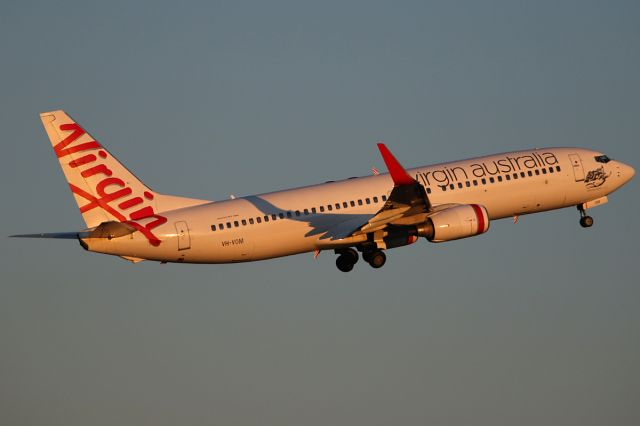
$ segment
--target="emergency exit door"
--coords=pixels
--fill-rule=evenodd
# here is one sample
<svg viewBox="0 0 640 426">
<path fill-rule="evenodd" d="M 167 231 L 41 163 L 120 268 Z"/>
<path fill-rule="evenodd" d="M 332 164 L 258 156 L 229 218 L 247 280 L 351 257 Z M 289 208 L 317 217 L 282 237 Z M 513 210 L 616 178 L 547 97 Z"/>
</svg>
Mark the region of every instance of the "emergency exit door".
<svg viewBox="0 0 640 426">
<path fill-rule="evenodd" d="M 187 223 L 184 221 L 175 222 L 175 226 L 178 240 L 178 250 L 185 250 L 190 249 L 190 237 Z"/>
</svg>

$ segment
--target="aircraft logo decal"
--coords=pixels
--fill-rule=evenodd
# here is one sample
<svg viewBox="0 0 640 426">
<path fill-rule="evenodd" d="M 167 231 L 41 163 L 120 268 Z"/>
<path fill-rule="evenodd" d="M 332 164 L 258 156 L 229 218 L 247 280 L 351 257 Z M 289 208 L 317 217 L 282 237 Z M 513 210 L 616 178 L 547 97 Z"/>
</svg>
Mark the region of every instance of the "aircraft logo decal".
<svg viewBox="0 0 640 426">
<path fill-rule="evenodd" d="M 98 150 L 97 155 L 90 153 L 75 159 L 68 163 L 69 167 L 79 170 L 83 179 L 100 174 L 105 177 L 95 185 L 94 192 L 98 197 L 87 192 L 71 183 L 69 183 L 72 192 L 88 201 L 80 209 L 81 214 L 96 208 L 100 208 L 121 222 L 131 225 L 143 234 L 152 246 L 159 246 L 161 242 L 153 233 L 153 229 L 167 222 L 167 218 L 156 213 L 151 205 L 143 205 L 154 199 L 152 192 L 144 191 L 143 196 L 135 196 L 132 188 L 128 187 L 122 179 L 113 176 L 113 171 L 100 161 L 107 159 L 109 155 L 97 141 L 91 141 L 70 146 L 77 140 L 86 133 L 77 123 L 61 124 L 60 131 L 72 131 L 66 138 L 54 146 L 54 151 L 59 159 L 78 152 L 93 150 Z M 139 205 L 144 206 L 128 214 L 128 218 L 122 211 Z M 117 208 L 111 205 L 118 201 Z M 147 222 L 143 226 L 142 221 Z M 127 198 L 133 194 L 131 198 Z"/>
<path fill-rule="evenodd" d="M 594 189 L 602 186 L 611 175 L 611 173 L 607 174 L 606 173 L 603 165 L 599 168 L 594 170 L 589 171 L 586 176 L 584 181 L 587 189 Z"/>
</svg>

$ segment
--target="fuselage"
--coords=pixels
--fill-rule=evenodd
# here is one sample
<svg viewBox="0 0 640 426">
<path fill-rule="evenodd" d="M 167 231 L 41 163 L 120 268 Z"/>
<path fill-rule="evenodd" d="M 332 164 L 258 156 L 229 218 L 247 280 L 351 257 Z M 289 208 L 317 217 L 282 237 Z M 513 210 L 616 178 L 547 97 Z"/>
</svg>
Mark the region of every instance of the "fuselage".
<svg viewBox="0 0 640 426">
<path fill-rule="evenodd" d="M 168 220 L 154 230 L 161 243 L 153 247 L 139 232 L 115 239 L 85 239 L 82 244 L 92 251 L 150 260 L 192 263 L 224 263 L 260 260 L 336 247 L 342 240 L 346 246 L 359 243 L 352 237 L 342 238 L 344 230 L 364 223 L 381 209 L 394 186 L 390 174 L 380 174 L 209 203 L 161 213 Z M 635 172 L 631 167 L 603 156 L 600 152 L 578 148 L 546 148 L 499 154 L 415 168 L 407 170 L 425 189 L 432 206 L 452 204 L 478 204 L 485 207 L 491 220 L 574 206 L 602 199 L 631 179 Z"/>
</svg>

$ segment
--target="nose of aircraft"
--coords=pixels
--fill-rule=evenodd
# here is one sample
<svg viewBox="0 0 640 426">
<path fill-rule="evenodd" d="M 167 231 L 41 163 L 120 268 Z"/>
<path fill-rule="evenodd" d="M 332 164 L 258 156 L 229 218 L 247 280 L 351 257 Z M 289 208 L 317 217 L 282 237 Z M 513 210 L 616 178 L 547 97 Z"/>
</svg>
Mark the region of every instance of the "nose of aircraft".
<svg viewBox="0 0 640 426">
<path fill-rule="evenodd" d="M 617 167 L 618 165 L 618 175 L 620 179 L 621 177 L 621 184 L 625 184 L 629 182 L 634 176 L 635 175 L 635 171 L 633 167 L 629 165 L 624 163 L 618 162 Z"/>
<path fill-rule="evenodd" d="M 632 179 L 635 174 L 635 169 L 631 166 L 623 163 L 622 166 L 623 170 L 623 174 L 626 180 L 628 181 Z"/>
</svg>

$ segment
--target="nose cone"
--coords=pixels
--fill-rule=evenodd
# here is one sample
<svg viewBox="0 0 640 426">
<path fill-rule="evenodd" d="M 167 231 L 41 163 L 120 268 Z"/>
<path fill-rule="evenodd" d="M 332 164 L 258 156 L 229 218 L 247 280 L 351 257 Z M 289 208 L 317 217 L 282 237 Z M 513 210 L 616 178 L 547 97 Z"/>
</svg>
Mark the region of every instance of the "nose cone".
<svg viewBox="0 0 640 426">
<path fill-rule="evenodd" d="M 631 180 L 634 176 L 635 174 L 635 170 L 632 166 L 622 163 L 621 162 L 622 176 L 626 183 L 627 182 Z"/>
</svg>

